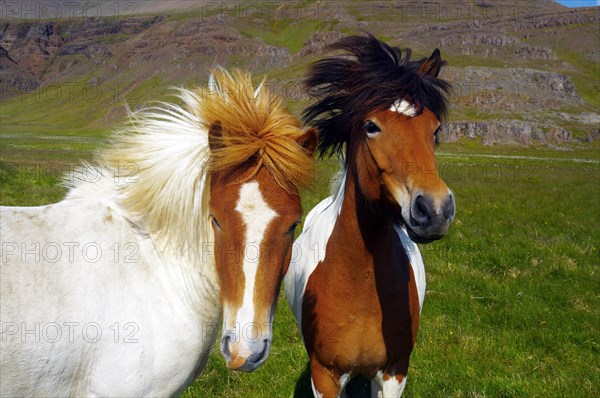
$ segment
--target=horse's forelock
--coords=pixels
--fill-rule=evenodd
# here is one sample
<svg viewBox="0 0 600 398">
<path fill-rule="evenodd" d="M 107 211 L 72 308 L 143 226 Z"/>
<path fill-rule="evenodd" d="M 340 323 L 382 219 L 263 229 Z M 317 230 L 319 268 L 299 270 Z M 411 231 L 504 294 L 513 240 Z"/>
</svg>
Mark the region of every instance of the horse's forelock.
<svg viewBox="0 0 600 398">
<path fill-rule="evenodd" d="M 215 123 L 219 123 L 223 134 L 215 139 L 220 143 L 211 149 L 211 170 L 219 170 L 238 167 L 255 157 L 257 169 L 263 165 L 267 168 L 279 185 L 290 192 L 310 184 L 314 175 L 314 159 L 297 141 L 304 134 L 299 120 L 286 109 L 281 98 L 269 90 L 264 81 L 255 88 L 249 74 L 236 70 L 232 74 L 219 69 L 212 72 L 213 87 L 217 88 L 211 92 L 200 110 L 205 128 L 209 129 Z"/>
<path fill-rule="evenodd" d="M 318 101 L 307 108 L 302 115 L 306 123 L 315 125 L 319 132 L 319 150 L 322 156 L 341 152 L 345 143 L 349 141 L 352 129 L 374 110 L 387 108 L 398 99 L 405 99 L 413 103 L 419 112 L 425 107 L 429 109 L 440 119 L 445 115 L 447 107 L 446 93 L 449 87 L 448 83 L 435 77 L 419 74 L 419 68 L 426 60 L 411 61 L 411 50 L 407 49 L 404 53 L 398 48 L 390 46 L 371 35 L 345 37 L 328 47 L 328 51 L 343 51 L 340 55 L 332 56 L 318 61 L 313 64 L 304 83 L 310 95 Z"/>
</svg>

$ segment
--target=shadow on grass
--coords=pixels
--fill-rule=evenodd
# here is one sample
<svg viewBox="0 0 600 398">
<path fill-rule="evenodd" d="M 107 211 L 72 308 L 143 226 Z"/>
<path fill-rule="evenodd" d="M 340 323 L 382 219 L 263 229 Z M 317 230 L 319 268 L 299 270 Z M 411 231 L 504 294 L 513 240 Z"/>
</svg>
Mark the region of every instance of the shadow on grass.
<svg viewBox="0 0 600 398">
<path fill-rule="evenodd" d="M 347 398 L 363 398 L 370 397 L 370 380 L 361 375 L 359 375 L 351 380 L 346 387 Z M 310 363 L 308 363 L 297 382 L 294 393 L 294 398 L 313 398 L 311 383 Z"/>
<path fill-rule="evenodd" d="M 296 386 L 294 392 L 294 398 L 312 398 L 313 396 L 311 382 L 310 362 L 308 362 L 305 368 L 300 377 L 296 383 Z"/>
</svg>

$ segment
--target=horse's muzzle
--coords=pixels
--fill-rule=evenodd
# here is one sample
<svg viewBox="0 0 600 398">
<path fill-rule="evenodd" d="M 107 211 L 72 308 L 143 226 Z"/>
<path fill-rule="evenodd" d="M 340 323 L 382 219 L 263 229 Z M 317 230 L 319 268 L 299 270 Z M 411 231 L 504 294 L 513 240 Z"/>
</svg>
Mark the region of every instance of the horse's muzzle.
<svg viewBox="0 0 600 398">
<path fill-rule="evenodd" d="M 258 368 L 267 358 L 269 354 L 271 345 L 271 339 L 267 338 L 256 341 L 236 341 L 235 337 L 235 333 L 225 332 L 221 340 L 221 351 L 225 359 L 229 369 L 247 372 L 251 372 Z"/>
<path fill-rule="evenodd" d="M 428 243 L 439 239 L 443 237 L 447 231 L 455 215 L 455 203 L 453 193 L 448 190 L 448 194 L 441 198 L 434 199 L 433 197 L 425 193 L 416 192 L 412 197 L 409 220 L 406 221 L 408 233 L 411 239 L 417 243 Z"/>
</svg>

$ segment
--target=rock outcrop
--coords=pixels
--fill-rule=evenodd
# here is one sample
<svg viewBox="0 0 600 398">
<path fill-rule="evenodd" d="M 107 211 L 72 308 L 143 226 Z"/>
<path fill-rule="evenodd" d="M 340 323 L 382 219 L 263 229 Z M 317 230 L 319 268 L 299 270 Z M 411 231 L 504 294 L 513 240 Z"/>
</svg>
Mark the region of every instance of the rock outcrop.
<svg viewBox="0 0 600 398">
<path fill-rule="evenodd" d="M 529 146 L 533 144 L 559 144 L 573 141 L 573 136 L 571 132 L 562 127 L 554 125 L 541 125 L 534 122 L 507 120 L 498 120 L 494 121 L 483 121 L 479 122 L 467 121 L 449 122 L 442 125 L 439 135 L 440 142 L 450 143 L 455 142 L 463 138 L 474 139 L 479 138 L 484 145 L 505 144 L 509 144 L 525 146 Z"/>
</svg>

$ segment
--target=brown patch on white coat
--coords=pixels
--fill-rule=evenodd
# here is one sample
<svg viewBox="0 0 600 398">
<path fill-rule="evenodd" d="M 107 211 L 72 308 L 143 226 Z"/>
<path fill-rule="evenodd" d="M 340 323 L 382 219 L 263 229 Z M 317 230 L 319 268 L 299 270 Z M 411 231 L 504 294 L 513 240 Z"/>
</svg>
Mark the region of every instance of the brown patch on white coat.
<svg viewBox="0 0 600 398">
<path fill-rule="evenodd" d="M 272 95 L 261 83 L 255 90 L 248 76 L 238 72 L 230 73 L 220 70 L 213 73 L 212 85 L 213 93 L 201 111 L 209 132 L 209 143 L 212 159 L 210 168 L 211 184 L 209 205 L 215 241 L 215 258 L 219 279 L 223 309 L 223 323 L 221 350 L 230 369 L 252 371 L 262 364 L 268 356 L 272 339 L 272 322 L 282 279 L 289 265 L 295 228 L 299 222 L 302 211 L 298 189 L 312 181 L 314 166 L 313 154 L 317 144 L 316 130 L 310 129 L 305 132 L 300 128 L 299 120 L 285 109 L 280 98 Z"/>
</svg>

